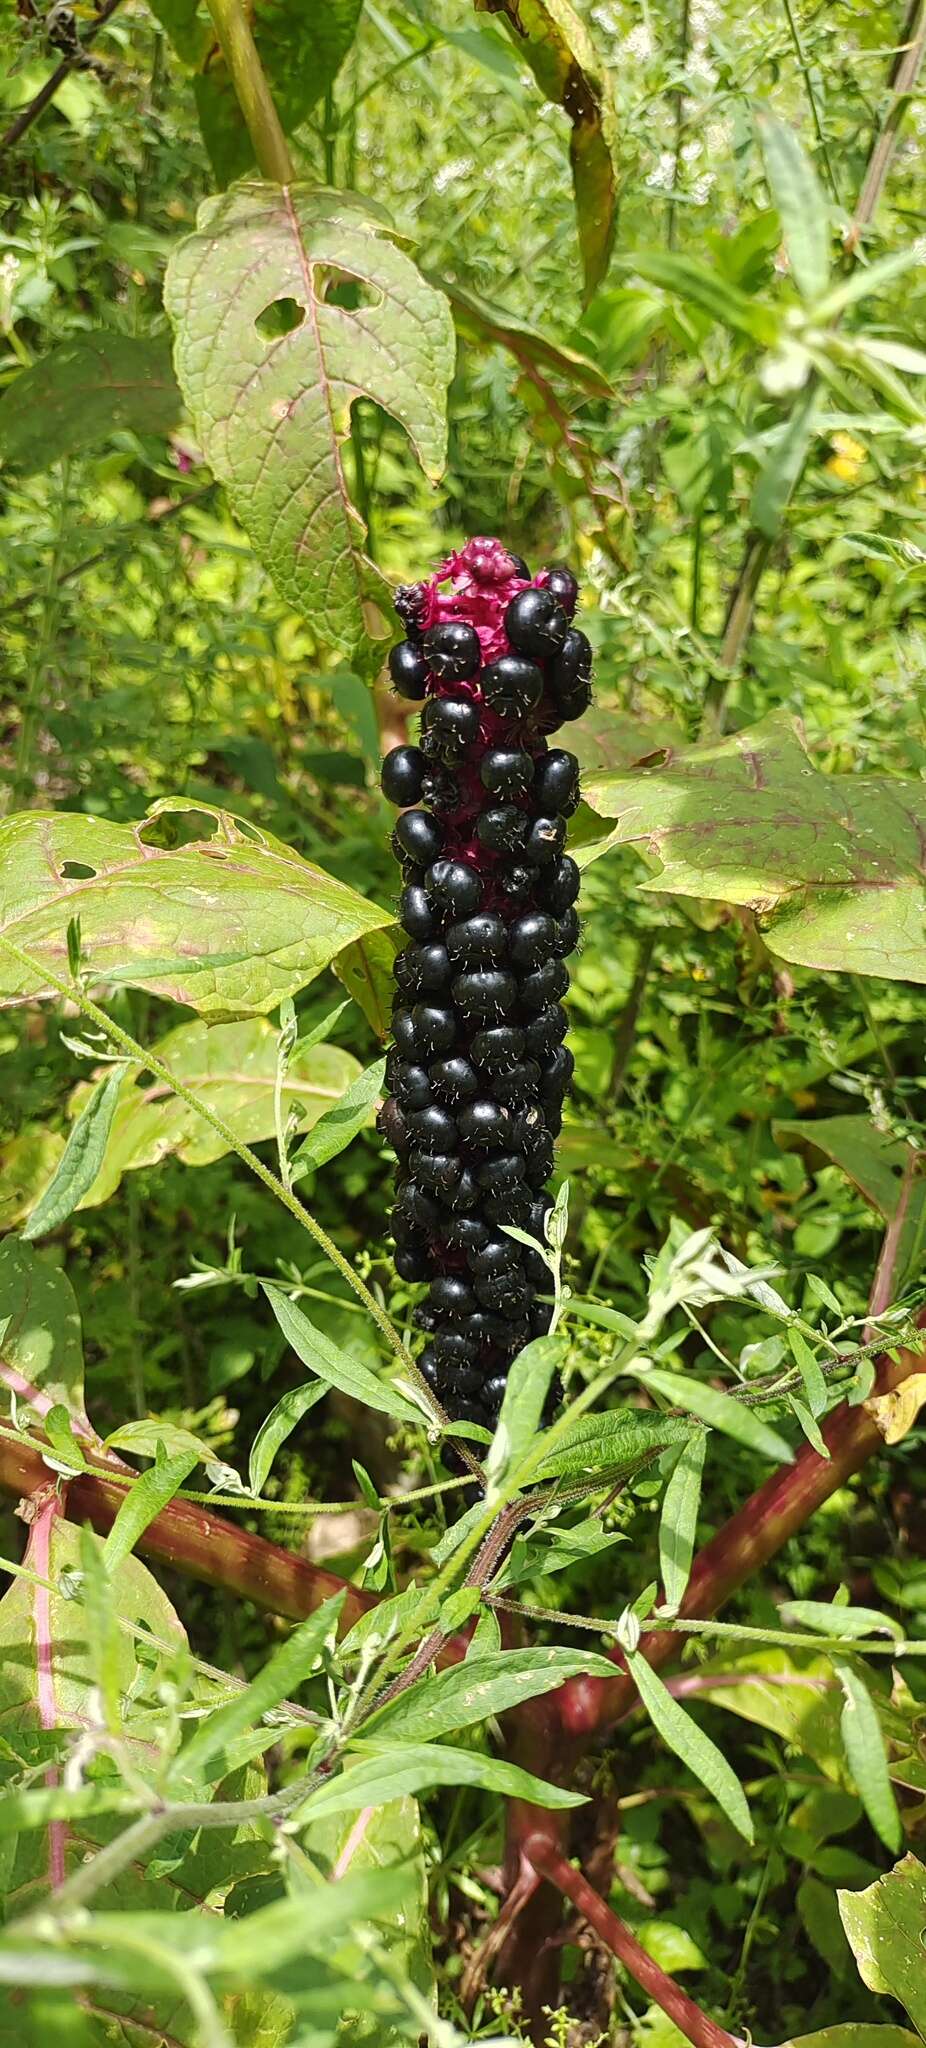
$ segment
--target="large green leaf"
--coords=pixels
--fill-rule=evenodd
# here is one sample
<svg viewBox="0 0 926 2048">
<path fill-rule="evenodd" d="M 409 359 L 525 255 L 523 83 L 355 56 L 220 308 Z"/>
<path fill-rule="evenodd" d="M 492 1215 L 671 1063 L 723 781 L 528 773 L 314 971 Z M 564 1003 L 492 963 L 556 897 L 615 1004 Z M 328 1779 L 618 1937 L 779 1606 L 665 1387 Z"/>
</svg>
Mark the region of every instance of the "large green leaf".
<svg viewBox="0 0 926 2048">
<path fill-rule="evenodd" d="M 203 204 L 196 233 L 183 241 L 169 264 L 164 299 L 176 327 L 176 371 L 206 458 L 229 489 L 234 508 L 282 596 L 304 615 L 330 647 L 349 660 L 368 653 L 368 638 L 387 638 L 388 584 L 363 551 L 363 525 L 348 492 L 341 458 L 355 400 L 369 397 L 406 428 L 428 477 L 437 480 L 446 451 L 445 393 L 455 361 L 453 329 L 448 303 L 419 273 L 378 216 L 355 197 L 307 186 L 281 188 L 250 183 Z M 297 321 L 282 334 L 271 316 L 277 307 Z"/>
<path fill-rule="evenodd" d="M 63 1407 L 84 1434 L 89 1428 L 84 1410 L 84 1374 L 81 1329 L 77 1305 L 68 1277 L 29 1245 L 10 1237 L 0 1247 L 0 1407 L 8 1414 L 12 1395 L 21 1414 L 29 1406 L 40 1419 L 54 1406 Z"/>
<path fill-rule="evenodd" d="M 668 752 L 662 765 L 627 774 L 593 772 L 584 785 L 586 799 L 600 815 L 617 821 L 593 850 L 592 858 L 617 845 L 632 845 L 660 867 L 641 884 L 649 891 L 708 898 L 754 908 L 771 951 L 792 962 L 825 971 L 845 971 L 926 982 L 926 893 L 922 865 L 922 841 L 926 823 L 926 784 L 881 776 L 826 777 L 814 767 L 792 718 L 777 712 L 758 725 L 726 738 Z"/>
<path fill-rule="evenodd" d="M 910 1853 L 864 1891 L 853 1893 L 842 1889 L 838 1894 L 840 1913 L 862 1977 L 869 1989 L 894 1997 L 905 2007 L 921 2035 L 926 2036 L 926 1975 L 923 1937 L 926 1926 L 926 1866 Z"/>
<path fill-rule="evenodd" d="M 844 1115 L 808 1121 L 776 1120 L 772 1127 L 774 1137 L 788 1150 L 798 1150 L 838 1166 L 885 1222 L 891 1222 L 897 1214 L 906 1170 L 913 1156 L 908 1142 L 880 1129 L 864 1115 Z M 900 1227 L 895 1283 L 897 1295 L 903 1292 L 906 1276 L 918 1276 L 926 1233 L 926 1182 L 917 1177 L 907 1184 L 905 1213 Z"/>
<path fill-rule="evenodd" d="M 300 125 L 334 79 L 353 42 L 362 9 L 361 0 L 261 0 L 252 0 L 248 15 L 256 46 L 284 131 L 288 134 Z M 254 161 L 253 150 L 225 63 L 196 0 L 151 0 L 153 10 L 164 26 L 182 60 L 195 73 L 194 90 L 203 137 L 218 179 L 224 184 L 248 171 Z"/>
<path fill-rule="evenodd" d="M 131 429 L 144 434 L 166 435 L 176 423 L 182 408 L 166 342 L 105 331 L 80 333 L 63 342 L 14 379 L 0 399 L 0 460 L 30 472 L 104 441 L 118 430 Z"/>
<path fill-rule="evenodd" d="M 273 1136 L 278 1033 L 266 1018 L 253 1017 L 229 1023 L 210 1025 L 201 1019 L 181 1024 L 156 1043 L 155 1052 L 204 1104 L 220 1115 L 241 1141 L 251 1145 Z M 78 1206 L 90 1208 L 110 1198 L 124 1174 L 175 1156 L 191 1167 L 205 1165 L 224 1155 L 228 1148 L 221 1136 L 187 1103 L 135 1066 L 123 1080 L 105 1156 L 98 1175 Z M 337 1105 L 360 1071 L 358 1061 L 345 1049 L 322 1043 L 301 1052 L 298 1047 L 289 1063 L 282 1089 L 283 1120 L 295 1117 L 298 1130 L 309 1130 Z"/>
<path fill-rule="evenodd" d="M 608 75 L 585 24 L 567 0 L 476 0 L 477 9 L 502 16 L 519 56 L 524 57 L 547 100 L 563 109 L 571 121 L 570 155 L 586 296 L 590 297 L 607 272 L 614 238 L 617 192 L 614 154 L 617 146 L 617 119 Z"/>
<path fill-rule="evenodd" d="M 80 918 L 82 963 L 97 979 L 131 984 L 187 1004 L 206 1017 L 264 1013 L 301 988 L 360 934 L 390 924 L 391 916 L 254 826 L 241 824 L 228 813 L 171 799 L 162 801 L 140 825 L 121 825 L 83 814 L 33 812 L 13 817 L 0 825 L 0 1005 L 23 1003 L 54 992 L 42 976 L 45 965 L 59 976 L 67 973 L 69 924 Z M 151 842 L 152 824 L 169 812 L 205 820 L 202 838 L 170 850 Z M 32 976 L 3 947 L 4 935 L 37 960 L 37 972 Z"/>
</svg>

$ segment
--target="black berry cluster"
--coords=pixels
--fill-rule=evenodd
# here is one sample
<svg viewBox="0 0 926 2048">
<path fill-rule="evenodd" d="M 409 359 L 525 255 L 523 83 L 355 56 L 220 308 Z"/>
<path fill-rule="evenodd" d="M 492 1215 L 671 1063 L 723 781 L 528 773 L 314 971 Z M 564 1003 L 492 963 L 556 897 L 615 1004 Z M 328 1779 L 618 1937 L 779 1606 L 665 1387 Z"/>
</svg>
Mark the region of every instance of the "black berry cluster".
<svg viewBox="0 0 926 2048">
<path fill-rule="evenodd" d="M 399 1159 L 397 1199 L 392 1214 L 396 1269 L 404 1280 L 430 1283 L 413 1319 L 427 1335 L 419 1366 L 449 1414 L 493 1425 L 511 1362 L 526 1342 L 548 1328 L 550 1273 L 542 1261 L 502 1229 L 514 1223 L 543 1243 L 551 1199 L 546 1190 L 574 1063 L 565 1038 L 566 958 L 577 945 L 579 870 L 565 850 L 566 825 L 579 800 L 578 761 L 547 738 L 590 704 L 591 644 L 572 624 L 579 588 L 570 570 L 556 567 L 531 579 L 525 564 L 495 541 L 475 539 L 425 583 L 400 589 L 395 602 L 407 636 L 389 658 L 395 688 L 422 706 L 419 743 L 395 748 L 383 762 L 382 791 L 401 811 L 392 840 L 405 879 L 398 915 L 410 942 L 396 961 L 397 990 L 380 1128 Z"/>
</svg>

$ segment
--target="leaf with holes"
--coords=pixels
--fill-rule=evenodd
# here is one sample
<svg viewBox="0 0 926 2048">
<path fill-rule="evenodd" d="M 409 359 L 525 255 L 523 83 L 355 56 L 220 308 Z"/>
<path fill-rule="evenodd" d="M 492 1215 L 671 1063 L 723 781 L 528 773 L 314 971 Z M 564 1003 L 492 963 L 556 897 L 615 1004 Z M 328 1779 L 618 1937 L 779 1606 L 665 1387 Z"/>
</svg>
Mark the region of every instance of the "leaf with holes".
<svg viewBox="0 0 926 2048">
<path fill-rule="evenodd" d="M 170 1070 L 230 1126 L 240 1141 L 252 1145 L 273 1136 L 278 1033 L 266 1019 L 257 1017 L 212 1026 L 200 1019 L 182 1024 L 156 1043 L 154 1049 Z M 190 1166 L 208 1165 L 228 1152 L 228 1145 L 191 1106 L 135 1065 L 123 1080 L 106 1151 L 98 1174 L 78 1206 L 86 1208 L 106 1201 L 120 1184 L 123 1175 L 174 1156 Z M 307 1131 L 336 1106 L 361 1070 L 353 1055 L 338 1047 L 323 1043 L 293 1054 L 282 1087 L 283 1120 L 293 1117 L 298 1131 Z"/>
<path fill-rule="evenodd" d="M 608 75 L 585 24 L 567 0 L 476 0 L 477 9 L 501 15 L 517 52 L 526 61 L 547 101 L 562 108 L 571 121 L 570 155 L 586 298 L 590 297 L 607 272 L 614 236 L 617 194 L 614 154 L 617 143 L 617 119 Z"/>
<path fill-rule="evenodd" d="M 56 992 L 45 973 L 68 978 L 68 924 L 81 917 L 82 965 L 96 980 L 145 988 L 214 1018 L 265 1013 L 305 985 L 360 935 L 392 924 L 392 916 L 264 832 L 210 806 L 163 798 L 144 821 L 128 826 L 81 814 L 32 812 L 0 823 L 0 1006 L 22 1004 Z M 152 833 L 170 816 L 213 823 L 189 844 L 168 848 L 153 842 Z"/>
<path fill-rule="evenodd" d="M 380 218 L 354 197 L 305 186 L 244 185 L 203 204 L 196 233 L 183 241 L 169 264 L 164 299 L 175 325 L 177 374 L 207 460 L 229 489 L 235 510 L 280 592 L 338 655 L 370 664 L 370 639 L 388 639 L 389 585 L 363 551 L 363 524 L 352 502 L 341 459 L 355 401 L 369 397 L 406 428 L 428 478 L 440 476 L 446 452 L 445 394 L 454 363 L 453 326 L 446 300 L 420 275 Z"/>
<path fill-rule="evenodd" d="M 594 772 L 585 779 L 584 798 L 600 815 L 617 821 L 591 852 L 594 859 L 618 844 L 632 846 L 659 868 L 640 885 L 648 891 L 706 898 L 753 908 L 771 951 L 790 962 L 828 972 L 853 972 L 926 983 L 926 888 L 922 852 L 926 821 L 926 783 L 896 777 L 821 775 L 805 750 L 800 729 L 789 715 L 778 713 L 733 736 L 667 752 L 662 765 L 626 773 Z"/>
<path fill-rule="evenodd" d="M 115 431 L 128 429 L 148 435 L 165 436 L 178 421 L 182 404 L 165 342 L 104 331 L 92 331 L 69 338 L 15 378 L 0 399 L 0 459 L 28 472 L 44 469 L 54 462 L 108 440 Z"/>
</svg>

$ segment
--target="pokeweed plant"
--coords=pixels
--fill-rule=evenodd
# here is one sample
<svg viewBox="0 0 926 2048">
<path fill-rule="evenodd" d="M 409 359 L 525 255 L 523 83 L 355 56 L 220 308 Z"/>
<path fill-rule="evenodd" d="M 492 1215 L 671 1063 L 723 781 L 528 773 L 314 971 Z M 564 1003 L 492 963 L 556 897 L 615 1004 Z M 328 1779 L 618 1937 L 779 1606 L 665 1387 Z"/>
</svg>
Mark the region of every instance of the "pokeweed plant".
<svg viewBox="0 0 926 2048">
<path fill-rule="evenodd" d="M 167 798 L 140 824 L 79 812 L 21 813 L 3 824 L 2 996 L 11 1005 L 57 996 L 81 1019 L 74 1054 L 102 1066 L 23 1232 L 0 1251 L 4 1490 L 28 1501 L 29 1543 L 1 1610 L 9 1914 L 0 1949 L 9 2020 L 40 2039 L 327 2048 L 348 2029 L 375 2041 L 509 2038 L 562 2041 L 584 2024 L 559 1982 L 566 1901 L 627 1974 L 638 2033 L 718 2048 L 739 2040 L 680 1988 L 650 1924 L 628 1924 L 648 1891 L 617 1857 L 622 1919 L 606 1898 L 619 1814 L 662 1798 L 661 1781 L 621 1796 L 632 1747 L 616 1731 L 642 1705 L 655 1743 L 683 1768 L 679 1801 L 740 1865 L 745 1958 L 781 1848 L 782 1813 L 765 1814 L 765 1864 L 750 1860 L 764 1784 L 745 1790 L 710 1730 L 723 1709 L 788 1735 L 813 1781 L 799 1836 L 805 1927 L 835 1954 L 818 1886 L 916 1840 L 922 1640 L 849 1590 L 719 1622 L 714 1615 L 888 1441 L 902 1443 L 917 1417 L 923 1188 L 910 1132 L 807 1129 L 881 1211 L 886 1228 L 867 1315 L 850 1312 L 821 1272 L 799 1306 L 774 1262 L 720 1248 L 711 1225 L 673 1223 L 629 1315 L 593 1276 L 584 1295 L 553 1288 L 565 1211 L 545 1194 L 573 1059 L 561 1042 L 579 874 L 564 831 L 578 804 L 578 758 L 547 739 L 588 705 L 590 659 L 570 570 L 530 571 L 500 540 L 459 546 L 432 578 L 394 593 L 406 636 L 388 658 L 394 686 L 422 723 L 388 752 L 382 776 L 404 873 L 397 951 L 392 911 L 210 797 Z M 322 50 L 321 13 L 210 2 L 219 49 L 185 9 L 164 8 L 219 168 L 262 173 L 205 204 L 195 232 L 173 250 L 165 298 L 176 332 L 176 374 L 195 434 L 260 559 L 332 657 L 377 672 L 393 590 L 362 529 L 372 498 L 360 409 L 371 404 L 406 427 L 428 478 L 443 462 L 451 319 L 517 359 L 559 473 L 581 489 L 594 582 L 615 550 L 613 465 L 628 451 L 600 415 L 578 427 L 551 378 L 602 405 L 612 388 L 596 365 L 421 272 L 372 204 L 295 174 L 289 141 L 351 33 L 348 6 Z M 714 727 L 689 751 L 605 712 L 584 777 L 583 860 L 643 842 L 666 889 L 756 911 L 774 954 L 747 925 L 763 974 L 779 962 L 923 977 L 916 893 L 923 791 L 916 780 L 812 777 L 788 722 L 721 735 L 760 580 L 815 440 L 824 391 L 858 424 L 859 389 L 920 430 L 916 350 L 839 325 L 884 278 L 877 265 L 831 276 L 829 206 L 790 128 L 762 123 L 767 179 L 799 304 L 745 289 L 769 222 L 708 262 L 673 248 L 684 187 L 679 86 L 667 249 L 620 251 L 640 284 L 601 311 L 603 354 L 620 356 L 620 329 L 703 344 L 705 321 L 718 323 L 755 370 L 749 534 L 717 649 L 703 639 L 704 522 L 724 496 L 716 391 L 674 455 L 681 501 L 696 508 L 691 606 L 683 631 L 619 599 L 671 667 L 684 639 Z M 170 1147 L 186 1158 L 237 1156 L 352 1290 L 386 1348 L 369 1362 L 325 1330 L 323 1277 L 270 1254 L 272 1272 L 247 1271 L 232 1231 L 225 1265 L 186 1278 L 264 1297 L 308 1380 L 281 1396 L 253 1442 L 247 1483 L 217 1454 L 210 1420 L 139 1417 L 100 1440 L 87 1413 L 76 1307 L 66 1276 L 31 1246 Z M 400 1431 L 421 1483 L 401 1493 L 354 1468 L 377 1534 L 351 1582 L 217 1514 L 217 1506 L 314 1518 L 337 1504 L 265 1492 L 277 1454 L 326 1392 L 353 1399 Z M 390 1045 L 381 1127 L 400 1160 L 394 1289 L 387 1305 L 374 1264 L 345 1251 L 302 1185 L 364 1126 L 383 1078 L 322 1041 L 330 1015 L 300 1037 L 293 999 L 330 964 Z M 57 401 L 64 468 L 106 424 L 136 435 L 177 416 L 163 347 L 133 336 L 81 339 L 28 366 L 10 306 L 3 320 L 18 365 L 1 428 L 7 460 L 35 461 L 36 417 Z M 499 13 L 546 95 L 568 115 L 586 287 L 599 283 L 615 231 L 613 98 L 581 21 L 560 1 Z M 294 1622 L 247 1684 L 190 1653 L 178 1615 L 143 1557 Z M 869 1981 L 922 2015 L 921 1991 L 894 1934 L 896 1898 L 921 1932 L 922 1869 L 914 1855 L 854 1907 Z M 916 5 L 898 35 L 882 120 L 843 246 L 850 257 L 870 222 L 922 61 L 926 16 Z M 425 1896 L 454 1882 L 460 1809 L 475 1818 L 468 1896 L 490 1929 L 462 1976 L 433 1970 Z M 696 1550 L 705 1450 L 733 1489 L 745 1455 L 774 1469 Z M 197 1018 L 150 1045 L 97 998 L 107 986 L 189 1004 Z M 14 790 L 26 788 L 47 674 L 58 552 L 20 726 Z M 656 1525 L 625 1602 L 606 1579 L 630 1504 Z M 504 1865 L 484 1882 L 485 1796 L 507 1802 Z M 744 2031 L 743 1966 L 705 2000 Z M 415 1802 L 454 1792 L 443 1858 Z M 657 1674 L 690 1639 L 709 1656 L 664 1682 Z M 556 1604 L 556 1575 L 582 1573 L 582 1607 Z M 684 1344 L 706 1326 L 710 1370 L 692 1372 Z M 844 1801 L 864 1845 L 838 1864 Z M 852 2048 L 853 2028 L 823 2026 L 820 2048 Z M 898 2048 L 897 2028 L 865 2029 L 865 2047 Z M 405 1338 L 407 1312 L 427 1338 L 416 1367 Z M 816 85 L 788 8 L 811 106 Z M 396 1572 L 397 1527 L 416 1564 Z M 252 1148 L 275 1139 L 279 1172 Z M 379 692 L 384 734 L 397 705 Z"/>
</svg>

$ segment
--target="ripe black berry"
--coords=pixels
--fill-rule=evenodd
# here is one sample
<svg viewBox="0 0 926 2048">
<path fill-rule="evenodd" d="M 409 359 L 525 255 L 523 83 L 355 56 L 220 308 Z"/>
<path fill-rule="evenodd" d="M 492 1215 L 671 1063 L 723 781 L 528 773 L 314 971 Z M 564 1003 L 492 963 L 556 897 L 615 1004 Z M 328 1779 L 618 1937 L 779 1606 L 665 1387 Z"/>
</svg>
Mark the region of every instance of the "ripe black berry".
<svg viewBox="0 0 926 2048">
<path fill-rule="evenodd" d="M 569 984 L 569 974 L 562 960 L 554 957 L 549 959 L 522 979 L 519 988 L 519 998 L 523 1007 L 533 1012 L 543 1009 L 547 1004 L 557 1001 L 568 992 Z"/>
<path fill-rule="evenodd" d="M 574 1056 L 568 1048 L 560 1046 L 545 1063 L 540 1072 L 540 1090 L 542 1098 L 546 1103 L 561 1103 L 571 1083 L 574 1071 Z"/>
<path fill-rule="evenodd" d="M 579 801 L 579 765 L 575 755 L 563 749 L 551 749 L 537 761 L 533 781 L 535 800 L 539 810 L 567 817 L 573 814 Z"/>
<path fill-rule="evenodd" d="M 554 700 L 561 719 L 571 720 L 582 716 L 591 703 L 592 692 L 589 677 L 577 676 L 571 683 L 556 687 Z"/>
<path fill-rule="evenodd" d="M 574 907 L 570 907 L 557 922 L 556 950 L 563 958 L 574 950 L 578 942 L 580 931 L 579 919 Z"/>
<path fill-rule="evenodd" d="M 463 1170 L 461 1162 L 457 1154 L 421 1153 L 415 1150 L 410 1159 L 418 1183 L 439 1195 L 449 1193 L 456 1188 Z"/>
<path fill-rule="evenodd" d="M 510 1119 L 506 1110 L 491 1100 L 477 1099 L 461 1111 L 457 1121 L 461 1140 L 467 1146 L 473 1149 L 481 1150 L 501 1147 L 510 1135 Z"/>
<path fill-rule="evenodd" d="M 480 769 L 481 782 L 492 795 L 511 800 L 525 796 L 530 788 L 534 779 L 534 764 L 531 756 L 522 749 L 500 748 L 491 749 L 485 754 Z"/>
<path fill-rule="evenodd" d="M 499 868 L 496 878 L 500 889 L 513 907 L 525 903 L 531 896 L 538 882 L 538 870 L 524 861 L 514 861 Z"/>
<path fill-rule="evenodd" d="M 478 1301 L 490 1311 L 512 1319 L 522 1316 L 528 1312 L 533 1296 L 522 1274 L 515 1272 L 501 1273 L 476 1281 L 475 1290 Z"/>
<path fill-rule="evenodd" d="M 475 1308 L 475 1297 L 472 1289 L 467 1282 L 455 1275 L 441 1274 L 433 1280 L 430 1292 L 431 1305 L 438 1312 L 458 1318 L 464 1317 Z"/>
<path fill-rule="evenodd" d="M 480 1202 L 480 1194 L 476 1178 L 470 1169 L 466 1168 L 461 1173 L 452 1190 L 445 1193 L 443 1198 L 447 1206 L 456 1214 L 466 1214 L 479 1208 Z"/>
<path fill-rule="evenodd" d="M 529 821 L 525 813 L 513 805 L 491 807 L 482 813 L 476 824 L 476 835 L 482 846 L 493 852 L 506 853 L 516 852 L 523 846 L 527 833 Z"/>
<path fill-rule="evenodd" d="M 473 1215 L 462 1214 L 449 1217 L 442 1225 L 442 1234 L 445 1244 L 452 1250 L 461 1251 L 469 1255 L 475 1248 L 488 1241 L 491 1233 L 487 1225 Z"/>
<path fill-rule="evenodd" d="M 416 940 L 425 941 L 434 935 L 437 922 L 426 891 L 420 884 L 410 883 L 403 889 L 399 904 L 399 921 L 408 935 Z"/>
<path fill-rule="evenodd" d="M 550 864 L 561 855 L 565 842 L 565 821 L 559 816 L 541 816 L 534 819 L 524 849 L 527 859 L 540 867 Z"/>
<path fill-rule="evenodd" d="M 422 748 L 425 754 L 451 763 L 460 760 L 478 735 L 479 715 L 476 705 L 465 699 L 439 698 L 429 700 L 422 723 Z"/>
<path fill-rule="evenodd" d="M 464 862 L 447 859 L 435 862 L 424 877 L 428 891 L 442 908 L 453 913 L 455 917 L 466 918 L 477 910 L 482 900 L 482 884 L 476 869 Z"/>
<path fill-rule="evenodd" d="M 420 1231 L 430 1233 L 436 1228 L 439 1221 L 440 1212 L 436 1203 L 416 1181 L 407 1181 L 400 1192 L 393 1213 L 393 1223 L 398 1214 L 407 1219 Z"/>
<path fill-rule="evenodd" d="M 444 767 L 429 762 L 422 778 L 420 795 L 423 803 L 439 815 L 448 815 L 460 806 L 460 787 L 455 777 Z"/>
<path fill-rule="evenodd" d="M 469 1253 L 468 1264 L 474 1277 L 481 1278 L 509 1271 L 519 1263 L 520 1249 L 515 1241 L 507 1237 L 496 1235 L 487 1238 L 483 1244 Z"/>
<path fill-rule="evenodd" d="M 421 795 L 425 761 L 419 748 L 412 746 L 397 746 L 384 759 L 381 777 L 382 792 L 391 803 L 401 806 L 415 804 Z"/>
<path fill-rule="evenodd" d="M 395 827 L 393 838 L 400 851 L 419 866 L 425 866 L 436 860 L 442 849 L 444 838 L 443 829 L 430 814 L 422 810 L 409 810 L 401 815 Z"/>
<path fill-rule="evenodd" d="M 425 1067 L 407 1062 L 401 1061 L 397 1069 L 394 1065 L 391 1072 L 389 1062 L 397 1048 L 392 1048 L 387 1062 L 385 1084 L 391 1088 L 402 1108 L 407 1112 L 419 1112 L 429 1104 L 431 1090 L 428 1072 Z"/>
<path fill-rule="evenodd" d="M 406 640 L 393 647 L 390 653 L 388 664 L 391 678 L 397 690 L 410 700 L 419 701 L 425 697 L 427 681 L 427 665 L 420 650 Z"/>
<path fill-rule="evenodd" d="M 393 1010 L 392 1029 L 396 1045 L 401 1055 L 408 1060 L 416 1060 L 420 1048 L 418 1035 L 410 1009 L 402 1006 Z"/>
<path fill-rule="evenodd" d="M 433 1063 L 429 1072 L 430 1086 L 441 1101 L 453 1106 L 468 1101 L 477 1094 L 478 1080 L 474 1069 L 467 1059 L 460 1056 L 453 1056 Z"/>
<path fill-rule="evenodd" d="M 541 913 L 531 912 L 517 919 L 511 926 L 509 932 L 510 958 L 518 969 L 530 969 L 541 963 L 551 954 L 556 935 L 556 928 L 552 918 Z"/>
<path fill-rule="evenodd" d="M 577 603 L 579 587 L 577 579 L 569 569 L 562 565 L 557 565 L 550 569 L 546 587 L 556 600 L 569 620 L 573 617 Z"/>
<path fill-rule="evenodd" d="M 524 1031 L 518 1026 L 498 1026 L 477 1032 L 472 1041 L 471 1054 L 474 1062 L 487 1073 L 494 1074 L 519 1060 L 524 1050 Z"/>
<path fill-rule="evenodd" d="M 455 1149 L 458 1139 L 457 1125 L 454 1119 L 447 1111 L 432 1103 L 418 1110 L 408 1112 L 408 1129 L 417 1146 L 435 1153 L 450 1152 Z"/>
<path fill-rule="evenodd" d="M 479 639 L 475 629 L 463 621 L 450 620 L 431 628 L 424 637 L 423 650 L 426 661 L 433 674 L 442 682 L 462 681 L 472 676 L 480 664 L 481 654 Z"/>
<path fill-rule="evenodd" d="M 415 1282 L 427 1279 L 432 1272 L 432 1260 L 426 1245 L 417 1246 L 407 1245 L 398 1247 L 394 1256 L 394 1266 L 399 1277 L 407 1282 Z"/>
<path fill-rule="evenodd" d="M 538 704 L 543 692 L 543 675 L 537 664 L 518 654 L 501 656 L 481 673 L 480 681 L 484 696 L 490 708 L 501 716 L 522 719 Z"/>
<path fill-rule="evenodd" d="M 550 590 L 531 587 L 515 596 L 505 611 L 504 627 L 510 641 L 519 652 L 542 659 L 558 654 L 565 642 L 568 630 L 566 615 Z"/>
<path fill-rule="evenodd" d="M 524 1177 L 525 1162 L 522 1154 L 512 1152 L 491 1158 L 478 1168 L 478 1180 L 480 1188 L 490 1195 L 498 1195 L 517 1185 Z"/>
<path fill-rule="evenodd" d="M 580 871 L 575 861 L 568 855 L 562 855 L 551 871 L 544 874 L 542 891 L 545 907 L 557 918 L 572 906 L 578 896 L 581 882 Z"/>
<path fill-rule="evenodd" d="M 457 1031 L 456 1019 L 452 1008 L 425 1003 L 415 1004 L 411 1012 L 417 1042 L 425 1053 L 439 1053 L 449 1051 L 454 1043 Z"/>
<path fill-rule="evenodd" d="M 446 935 L 447 952 L 452 960 L 466 966 L 494 962 L 503 957 L 507 943 L 507 929 L 501 918 L 491 913 L 480 913 L 468 919 L 451 925 Z"/>
<path fill-rule="evenodd" d="M 554 1003 L 541 1010 L 525 1027 L 525 1044 L 528 1054 L 542 1061 L 559 1047 L 568 1029 L 568 1018 L 565 1011 L 559 1003 Z"/>
<path fill-rule="evenodd" d="M 555 694 L 571 685 L 579 678 L 587 678 L 591 675 L 592 657 L 591 645 L 584 633 L 571 627 L 561 642 L 560 650 L 550 669 L 549 679 Z"/>
<path fill-rule="evenodd" d="M 496 1100 L 507 1105 L 517 1105 L 534 1100 L 540 1094 L 540 1069 L 533 1060 L 513 1063 L 493 1076 L 493 1089 Z"/>
<path fill-rule="evenodd" d="M 446 947 L 436 940 L 425 944 L 409 946 L 401 958 L 406 965 L 406 974 L 409 978 L 409 987 L 414 994 L 443 990 L 450 980 L 451 964 Z M 399 963 L 397 959 L 396 967 L 397 979 Z"/>
<path fill-rule="evenodd" d="M 514 976 L 506 970 L 488 968 L 468 971 L 457 976 L 452 985 L 453 999 L 465 1021 L 500 1018 L 513 1006 L 517 993 L 517 984 Z"/>
</svg>

